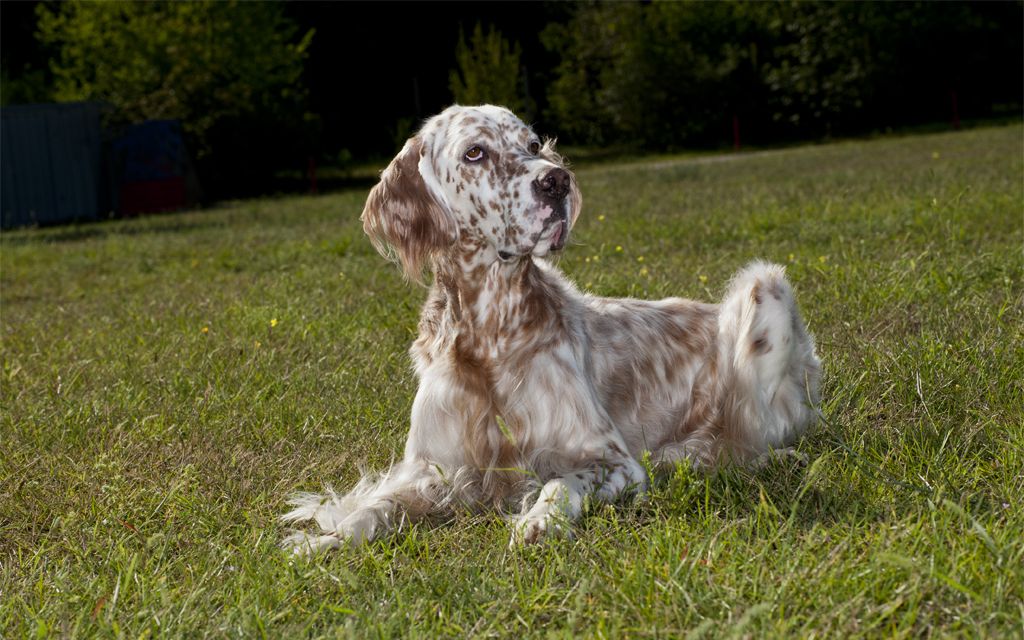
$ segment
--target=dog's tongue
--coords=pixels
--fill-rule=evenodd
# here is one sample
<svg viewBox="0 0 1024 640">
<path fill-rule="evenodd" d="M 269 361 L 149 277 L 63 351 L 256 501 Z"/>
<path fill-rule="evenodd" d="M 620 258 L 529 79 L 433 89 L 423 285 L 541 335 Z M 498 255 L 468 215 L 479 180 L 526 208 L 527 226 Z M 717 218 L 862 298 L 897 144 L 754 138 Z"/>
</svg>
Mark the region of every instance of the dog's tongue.
<svg viewBox="0 0 1024 640">
<path fill-rule="evenodd" d="M 553 235 L 551 241 L 551 247 L 556 250 L 564 247 L 567 223 L 564 220 L 559 222 Z"/>
</svg>

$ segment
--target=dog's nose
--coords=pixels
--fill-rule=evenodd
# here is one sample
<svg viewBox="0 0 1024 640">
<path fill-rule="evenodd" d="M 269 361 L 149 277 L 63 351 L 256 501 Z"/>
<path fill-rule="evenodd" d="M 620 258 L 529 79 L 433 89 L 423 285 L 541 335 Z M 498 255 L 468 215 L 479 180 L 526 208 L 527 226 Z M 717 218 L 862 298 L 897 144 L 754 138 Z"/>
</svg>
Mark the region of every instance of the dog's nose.
<svg viewBox="0 0 1024 640">
<path fill-rule="evenodd" d="M 534 187 L 536 191 L 542 198 L 551 202 L 560 202 L 565 198 L 569 191 L 571 178 L 569 173 L 565 170 L 561 168 L 553 168 L 545 174 L 534 181 Z"/>
</svg>

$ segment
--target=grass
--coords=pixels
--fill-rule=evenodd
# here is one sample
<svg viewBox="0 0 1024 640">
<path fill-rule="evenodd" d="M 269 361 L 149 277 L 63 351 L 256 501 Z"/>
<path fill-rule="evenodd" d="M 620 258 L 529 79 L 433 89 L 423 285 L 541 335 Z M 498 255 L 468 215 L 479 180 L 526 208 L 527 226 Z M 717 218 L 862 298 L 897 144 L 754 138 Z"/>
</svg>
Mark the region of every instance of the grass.
<svg viewBox="0 0 1024 640">
<path fill-rule="evenodd" d="M 406 353 L 423 295 L 373 252 L 357 221 L 366 192 L 239 202 L 206 211 L 74 227 L 6 232 L 2 236 L 0 335 L 0 636 L 258 636 L 738 637 L 1021 636 L 1024 625 L 1024 131 L 1019 125 L 951 133 L 797 148 L 728 159 L 703 158 L 608 164 L 579 169 L 585 213 L 560 267 L 597 294 L 718 299 L 730 274 L 754 256 L 786 263 L 825 364 L 823 421 L 801 442 L 809 467 L 779 462 L 759 472 L 729 470 L 706 477 L 683 469 L 655 486 L 648 502 L 596 508 L 578 525 L 576 539 L 509 551 L 509 527 L 497 516 L 460 515 L 442 526 L 421 525 L 381 542 L 311 560 L 294 559 L 277 549 L 284 496 L 295 490 L 350 486 L 363 466 L 380 469 L 400 453 L 415 385 Z"/>
</svg>

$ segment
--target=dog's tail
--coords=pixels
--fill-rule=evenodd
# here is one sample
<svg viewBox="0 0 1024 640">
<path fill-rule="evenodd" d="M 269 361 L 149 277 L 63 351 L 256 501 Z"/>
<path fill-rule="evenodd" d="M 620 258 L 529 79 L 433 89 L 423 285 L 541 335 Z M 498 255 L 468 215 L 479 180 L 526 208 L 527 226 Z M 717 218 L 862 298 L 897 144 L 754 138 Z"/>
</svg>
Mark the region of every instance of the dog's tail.
<svg viewBox="0 0 1024 640">
<path fill-rule="evenodd" d="M 722 302 L 719 319 L 719 349 L 718 358 L 723 402 L 721 415 L 723 432 L 730 455 L 745 458 L 792 443 L 815 419 L 814 406 L 818 404 L 821 367 L 813 342 L 798 311 L 792 289 L 781 266 L 757 261 L 743 269 L 734 277 Z"/>
</svg>

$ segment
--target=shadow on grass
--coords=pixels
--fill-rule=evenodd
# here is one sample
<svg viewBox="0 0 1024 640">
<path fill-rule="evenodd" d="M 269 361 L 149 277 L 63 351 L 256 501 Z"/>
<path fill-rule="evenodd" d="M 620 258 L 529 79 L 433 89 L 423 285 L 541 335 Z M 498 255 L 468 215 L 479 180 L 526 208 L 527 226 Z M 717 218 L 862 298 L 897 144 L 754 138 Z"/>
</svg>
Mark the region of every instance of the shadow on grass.
<svg viewBox="0 0 1024 640">
<path fill-rule="evenodd" d="M 829 526 L 844 522 L 882 521 L 890 511 L 884 508 L 860 486 L 851 485 L 839 491 L 824 468 L 815 466 L 832 464 L 831 457 L 826 454 L 810 461 L 808 465 L 786 458 L 771 461 L 762 468 L 756 469 L 728 466 L 707 474 L 687 468 L 658 475 L 652 484 L 649 499 L 635 506 L 634 516 L 642 526 L 655 525 L 660 521 L 675 519 L 697 523 L 713 521 L 723 524 L 753 519 L 770 523 L 769 528 L 784 526 L 807 530 L 819 525 Z"/>
<path fill-rule="evenodd" d="M 9 246 L 26 246 L 55 243 L 65 243 L 112 236 L 137 236 L 164 233 L 181 233 L 220 227 L 224 224 L 215 220 L 185 220 L 180 216 L 185 212 L 168 212 L 170 213 L 148 214 L 144 217 L 112 218 L 91 221 L 77 222 L 70 225 L 33 227 L 4 231 L 2 235 L 2 244 Z M 145 225 L 130 225 L 122 224 L 127 220 L 145 220 Z"/>
<path fill-rule="evenodd" d="M 116 235 L 130 236 L 151 234 L 188 232 L 224 226 L 222 222 L 213 219 L 203 220 L 183 219 L 183 215 L 196 211 L 214 211 L 220 206 L 239 199 L 283 199 L 310 195 L 308 182 L 298 178 L 276 177 L 258 188 L 241 191 L 205 202 L 193 208 L 173 211 L 147 213 L 139 215 L 122 216 L 111 213 L 106 217 L 4 229 L 0 235 L 0 241 L 7 246 L 28 246 L 41 244 L 73 242 Z M 377 176 L 357 175 L 353 176 L 331 176 L 318 180 L 317 196 L 352 191 L 367 192 L 378 180 Z M 122 224 L 127 221 L 141 221 L 141 224 Z"/>
</svg>

